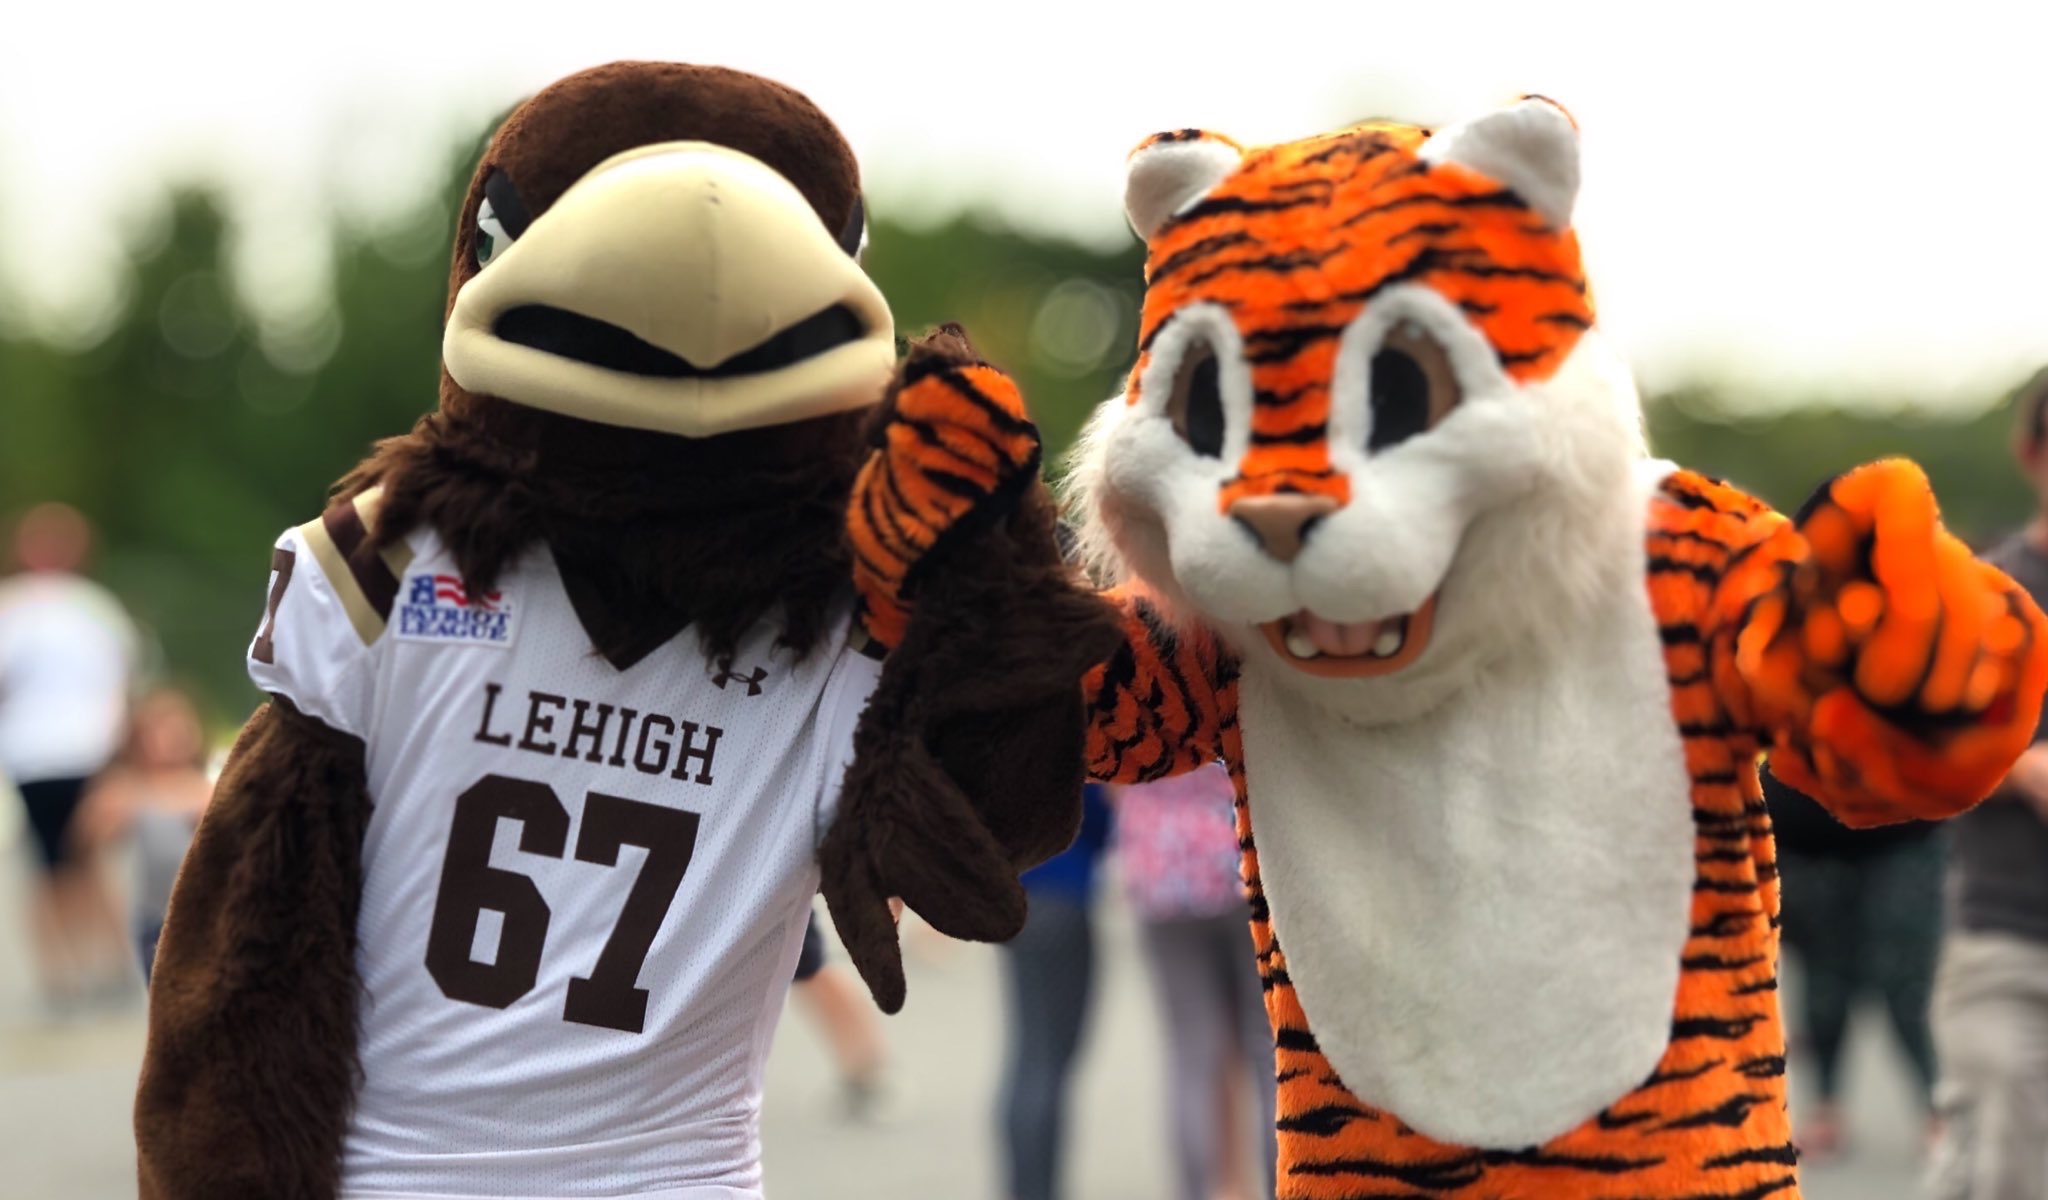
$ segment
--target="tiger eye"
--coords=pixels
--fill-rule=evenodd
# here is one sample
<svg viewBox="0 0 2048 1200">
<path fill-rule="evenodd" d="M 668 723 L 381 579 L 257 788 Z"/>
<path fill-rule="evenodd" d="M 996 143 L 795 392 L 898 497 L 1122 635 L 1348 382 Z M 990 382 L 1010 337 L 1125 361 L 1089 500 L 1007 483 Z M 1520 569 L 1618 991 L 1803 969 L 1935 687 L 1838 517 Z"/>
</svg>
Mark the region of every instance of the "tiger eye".
<svg viewBox="0 0 2048 1200">
<path fill-rule="evenodd" d="M 1225 421 L 1220 393 L 1220 367 L 1212 348 L 1204 341 L 1189 343 L 1176 373 L 1167 411 L 1176 432 L 1196 453 L 1212 458 L 1220 457 L 1224 438 Z"/>
<path fill-rule="evenodd" d="M 1389 332 L 1370 364 L 1369 393 L 1371 416 L 1368 451 L 1379 451 L 1432 428 L 1447 415 L 1460 399 L 1458 383 L 1448 355 L 1440 343 L 1412 323 L 1404 322 Z"/>
</svg>

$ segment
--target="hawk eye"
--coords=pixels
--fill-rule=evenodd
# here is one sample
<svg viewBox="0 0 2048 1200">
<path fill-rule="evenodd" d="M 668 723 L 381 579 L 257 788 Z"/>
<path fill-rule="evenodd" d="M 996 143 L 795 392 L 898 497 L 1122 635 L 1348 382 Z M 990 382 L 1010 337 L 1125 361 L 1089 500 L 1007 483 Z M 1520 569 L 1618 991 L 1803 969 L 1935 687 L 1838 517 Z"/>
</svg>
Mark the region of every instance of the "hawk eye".
<svg viewBox="0 0 2048 1200">
<path fill-rule="evenodd" d="M 1195 341 L 1188 346 L 1174 378 L 1173 390 L 1167 408 L 1176 433 L 1197 453 L 1207 457 L 1220 457 L 1224 438 L 1224 417 L 1219 381 L 1219 362 L 1207 341 Z"/>
<path fill-rule="evenodd" d="M 1368 451 L 1376 451 L 1392 446 L 1434 427 L 1460 399 L 1456 377 L 1447 353 L 1436 341 L 1413 324 L 1404 322 L 1391 331 L 1371 361 L 1368 394 L 1371 414 Z"/>
<path fill-rule="evenodd" d="M 513 241 L 524 233 L 531 220 L 525 204 L 510 176 L 503 169 L 494 167 L 485 178 L 484 195 L 477 212 L 474 256 L 480 269 L 503 252 Z"/>
<path fill-rule="evenodd" d="M 487 198 L 481 203 L 476 220 L 475 259 L 480 268 L 492 261 L 512 240 L 493 208 L 491 201 Z"/>
</svg>

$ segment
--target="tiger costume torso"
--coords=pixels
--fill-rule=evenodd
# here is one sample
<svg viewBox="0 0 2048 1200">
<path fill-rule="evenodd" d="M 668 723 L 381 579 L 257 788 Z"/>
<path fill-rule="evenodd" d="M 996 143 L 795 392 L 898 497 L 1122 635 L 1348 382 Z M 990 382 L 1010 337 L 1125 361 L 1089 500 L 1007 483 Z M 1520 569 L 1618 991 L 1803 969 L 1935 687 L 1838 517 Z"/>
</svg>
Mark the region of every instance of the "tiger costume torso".
<svg viewBox="0 0 2048 1200">
<path fill-rule="evenodd" d="M 1590 1121 L 1526 1147 L 1484 1148 L 1431 1138 L 1351 1090 L 1320 1048 L 1277 933 L 1250 794 L 1275 797 L 1259 815 L 1303 794 L 1285 789 L 1299 774 L 1283 767 L 1272 780 L 1261 764 L 1318 762 L 1290 729 L 1275 739 L 1248 733 L 1246 693 L 1259 690 L 1236 657 L 1201 631 L 1178 630 L 1153 601 L 1133 595 L 1128 649 L 1096 677 L 1090 776 L 1134 783 L 1183 770 L 1214 752 L 1232 769 L 1254 943 L 1277 1043 L 1281 1195 L 1299 1200 L 1412 1196 L 1652 1197 L 1797 1195 L 1785 1091 L 1785 1046 L 1776 1000 L 1778 900 L 1775 859 L 1755 765 L 1764 734 L 1740 727 L 1711 683 L 1715 659 L 1733 656 L 1734 634 L 1714 619 L 1716 584 L 1761 506 L 1696 474 L 1676 472 L 1658 482 L 1646 505 L 1642 608 L 1655 625 L 1627 632 L 1652 639 L 1661 704 L 1612 736 L 1579 747 L 1588 759 L 1640 747 L 1654 765 L 1676 767 L 1676 787 L 1643 790 L 1589 765 L 1575 785 L 1596 799 L 1621 800 L 1650 817 L 1638 826 L 1684 827 L 1668 846 L 1616 840 L 1623 830 L 1607 828 L 1567 865 L 1551 854 L 1524 853 L 1501 861 L 1519 874 L 1506 893 L 1530 901 L 1526 922 L 1474 940 L 1516 957 L 1524 937 L 1540 944 L 1513 981 L 1476 976 L 1465 987 L 1514 997 L 1499 1025 L 1467 1024 L 1461 1049 L 1467 1087 L 1445 1086 L 1430 1098 L 1454 1105 L 1483 1105 L 1538 1069 L 1531 1059 L 1587 1057 L 1622 1031 L 1597 1020 L 1559 1029 L 1593 1013 L 1566 1008 L 1535 1016 L 1545 973 L 1625 964 L 1575 961 L 1556 935 L 1602 935 L 1563 905 L 1544 903 L 1543 888 L 1583 891 L 1562 869 L 1597 870 L 1586 855 L 1681 857 L 1679 926 L 1661 958 L 1635 964 L 1643 981 L 1664 987 L 1649 1068 L 1612 1090 Z M 1430 921 L 1399 930 L 1394 967 L 1425 963 L 1442 928 Z M 1357 846 L 1321 812 L 1311 829 L 1323 842 L 1297 837 L 1288 848 L 1338 859 Z M 1376 1028 L 1373 1007 L 1360 996 L 1332 1014 L 1389 1039 L 1444 1032 Z M 1653 884 L 1657 899 L 1669 900 L 1669 871 L 1614 871 L 1599 880 Z M 1339 799 L 1441 802 L 1439 794 L 1353 789 Z M 1423 874 L 1442 867 L 1447 847 L 1402 842 Z M 1299 873 L 1310 886 L 1330 887 L 1341 877 L 1323 863 Z M 1509 744 L 1495 760 L 1510 764 L 1521 747 Z M 1174 697 L 1170 705 L 1138 703 L 1148 694 Z M 1455 904 L 1455 883 L 1433 898 Z M 1530 1026 L 1546 1027 L 1548 1042 L 1531 1039 Z M 1598 999 L 1584 988 L 1571 988 L 1570 999 Z"/>
<path fill-rule="evenodd" d="M 1085 681 L 1088 774 L 1106 782 L 1148 781 L 1222 758 L 1233 776 L 1253 937 L 1278 1045 L 1280 1196 L 1289 1200 L 1454 1196 L 1623 1200 L 1797 1196 L 1776 988 L 1778 887 L 1756 760 L 1854 825 L 1953 815 L 1987 794 L 2030 738 L 2048 677 L 2048 624 L 2026 595 L 1943 531 L 1919 469 L 1891 460 L 1836 477 L 1792 520 L 1725 485 L 1648 459 L 1634 385 L 1600 340 L 1569 217 L 1578 179 L 1575 128 L 1557 107 L 1536 98 L 1443 133 L 1384 123 L 1250 152 L 1200 130 L 1158 135 L 1134 153 L 1126 209 L 1150 248 L 1138 357 L 1127 391 L 1092 420 L 1071 477 L 1084 548 L 1123 615 L 1124 644 Z M 891 438 L 931 449 L 869 464 L 850 522 L 871 624 L 900 628 L 911 567 L 963 508 L 975 474 L 1015 460 L 1022 405 L 1001 373 L 973 364 L 909 381 Z"/>
</svg>

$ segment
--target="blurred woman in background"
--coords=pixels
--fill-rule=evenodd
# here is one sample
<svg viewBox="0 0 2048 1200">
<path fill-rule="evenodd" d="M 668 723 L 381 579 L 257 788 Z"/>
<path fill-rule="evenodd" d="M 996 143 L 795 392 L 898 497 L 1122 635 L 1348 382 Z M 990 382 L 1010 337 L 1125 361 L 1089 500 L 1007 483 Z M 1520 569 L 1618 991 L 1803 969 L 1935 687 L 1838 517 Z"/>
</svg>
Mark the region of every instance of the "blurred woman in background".
<svg viewBox="0 0 2048 1200">
<path fill-rule="evenodd" d="M 808 923 L 795 972 L 791 996 L 809 1015 L 828 1044 L 840 1077 L 845 1117 L 858 1123 L 880 1123 L 894 1117 L 895 1092 L 888 1066 L 887 1044 L 878 1017 L 856 976 L 843 967 L 827 960 L 824 937 L 815 910 Z"/>
<path fill-rule="evenodd" d="M 1205 1200 L 1242 1195 L 1246 1138 L 1256 1135 L 1261 1151 L 1258 1196 L 1270 1200 L 1275 1193 L 1275 1054 L 1248 924 L 1249 912 L 1240 875 L 1233 783 L 1221 762 L 1197 771 L 1115 791 L 1118 860 L 1162 1016 L 1177 1200 Z M 1241 1083 L 1255 1102 L 1247 1107 L 1229 1103 Z"/>
<path fill-rule="evenodd" d="M 88 784 L 116 752 L 138 651 L 138 633 L 116 597 L 83 574 L 93 544 L 92 527 L 80 511 L 51 501 L 29 508 L 14 527 L 13 552 L 19 571 L 0 582 L 0 773 L 14 784 L 26 809 L 27 828 L 41 868 L 32 905 L 32 931 L 46 1007 L 53 1018 L 69 1017 L 86 1004 L 132 1000 L 123 934 L 116 910 L 98 875 L 72 853 L 76 817 Z"/>
<path fill-rule="evenodd" d="M 1030 902 L 1026 924 L 1017 937 L 1001 946 L 1006 981 L 1008 1046 L 999 1102 L 999 1130 L 1007 1200 L 1053 1200 L 1057 1198 L 1070 1084 L 1087 1012 L 1093 999 L 1095 940 L 1092 911 L 1099 863 L 1109 839 L 1112 820 L 1104 785 L 1084 784 L 1084 820 L 1075 842 L 1065 851 L 1021 876 Z"/>
<path fill-rule="evenodd" d="M 1938 823 L 1913 822 L 1862 830 L 1847 829 L 1810 798 L 1778 781 L 1766 767 L 1761 777 L 1779 854 L 1783 940 L 1801 964 L 1802 1031 L 1815 1059 L 1818 1102 L 1799 1124 L 1796 1140 L 1806 1161 L 1825 1162 L 1842 1154 L 1849 1136 L 1840 1102 L 1842 1050 L 1855 1000 L 1869 990 L 1881 997 L 1899 1045 L 1908 1062 L 1919 1108 L 1932 1136 L 1935 1051 L 1928 1013 L 1941 940 L 1945 843 Z"/>
<path fill-rule="evenodd" d="M 202 725 L 190 698 L 175 688 L 162 688 L 148 694 L 134 708 L 124 749 L 115 763 L 92 783 L 77 821 L 80 850 L 97 859 L 123 841 L 133 842 L 135 874 L 130 907 L 137 952 L 146 985 L 176 875 L 213 789 L 206 767 L 207 749 Z"/>
</svg>

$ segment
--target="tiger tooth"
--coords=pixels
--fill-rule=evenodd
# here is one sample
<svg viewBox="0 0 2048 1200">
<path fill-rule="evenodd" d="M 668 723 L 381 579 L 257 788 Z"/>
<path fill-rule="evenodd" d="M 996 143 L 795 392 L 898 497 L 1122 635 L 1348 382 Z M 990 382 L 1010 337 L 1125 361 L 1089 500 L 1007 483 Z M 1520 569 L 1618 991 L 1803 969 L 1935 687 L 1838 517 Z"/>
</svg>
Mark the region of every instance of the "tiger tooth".
<svg viewBox="0 0 2048 1200">
<path fill-rule="evenodd" d="M 1291 655 L 1299 659 L 1311 659 L 1319 656 L 1320 652 L 1312 640 L 1303 632 L 1297 629 L 1290 629 L 1286 635 L 1285 640 L 1286 646 Z"/>
<path fill-rule="evenodd" d="M 1399 652 L 1405 642 L 1405 630 L 1398 626 L 1387 629 L 1379 634 L 1372 647 L 1373 656 L 1384 658 L 1390 657 Z"/>
</svg>

